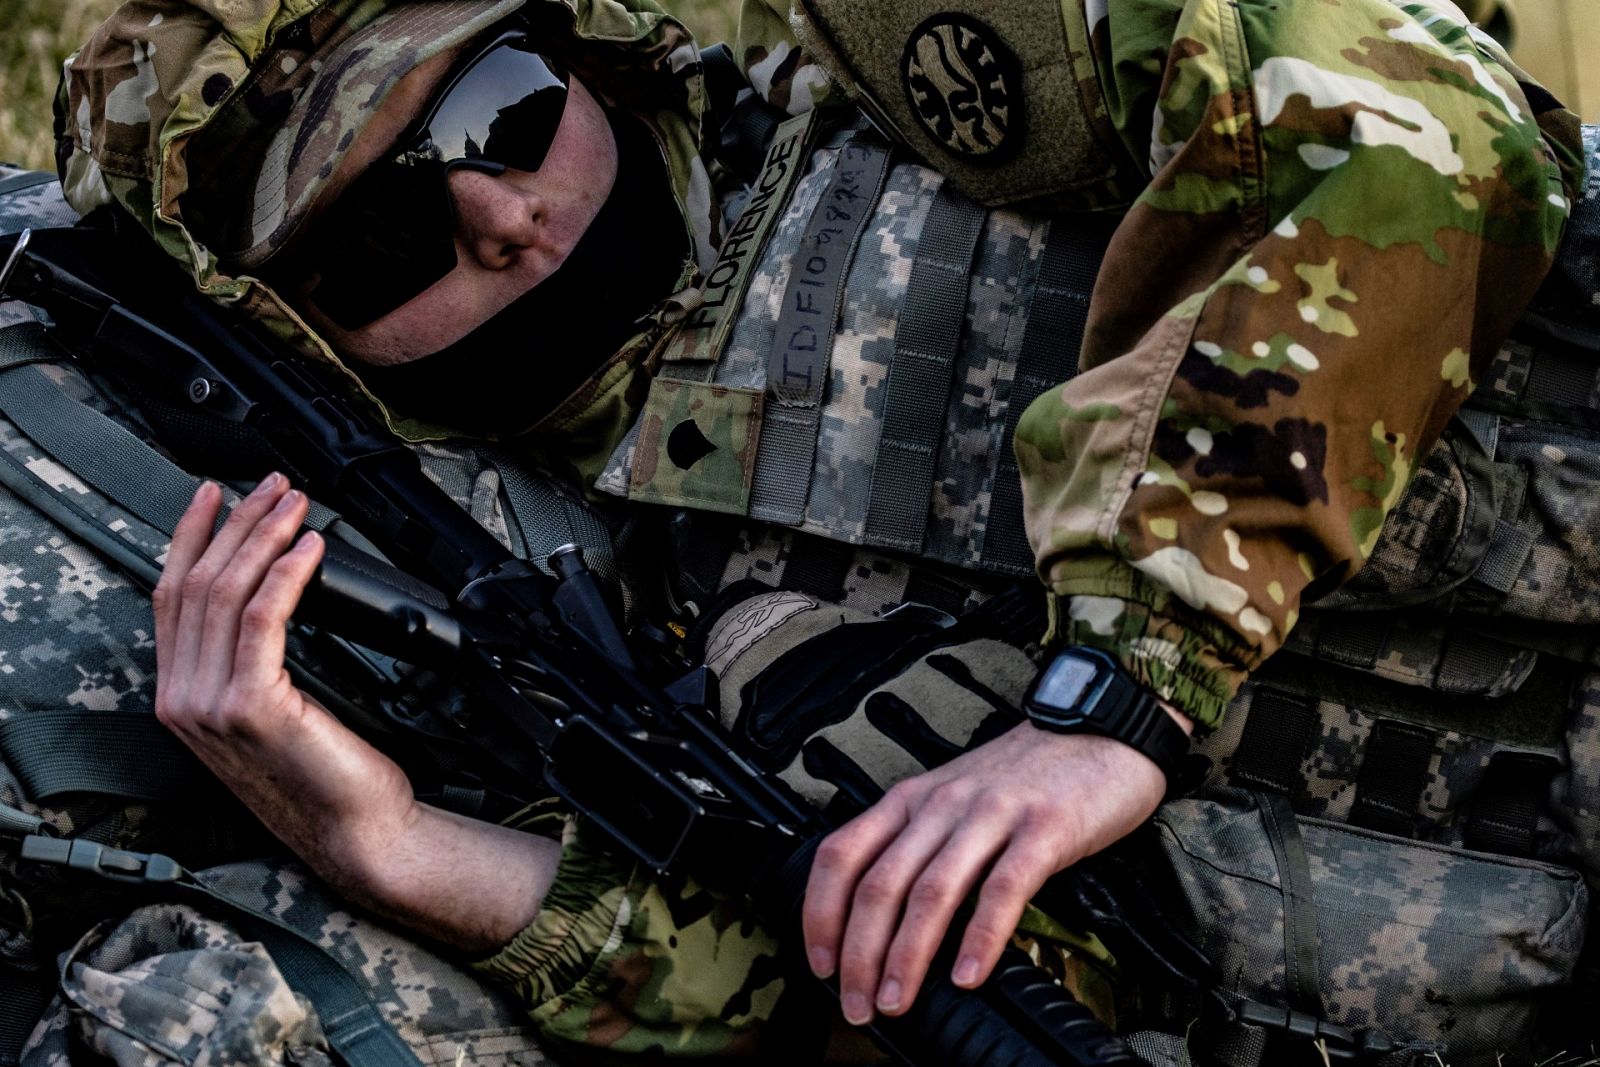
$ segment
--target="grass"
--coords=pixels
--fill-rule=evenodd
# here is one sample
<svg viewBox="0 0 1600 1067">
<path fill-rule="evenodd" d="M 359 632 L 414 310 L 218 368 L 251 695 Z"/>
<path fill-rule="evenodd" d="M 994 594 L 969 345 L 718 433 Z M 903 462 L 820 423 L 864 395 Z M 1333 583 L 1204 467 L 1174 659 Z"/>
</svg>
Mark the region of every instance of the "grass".
<svg viewBox="0 0 1600 1067">
<path fill-rule="evenodd" d="M 51 132 L 51 102 L 65 58 L 117 4 L 111 0 L 0 0 L 0 75 L 0 160 L 38 169 L 53 168 L 53 142 Z"/>
<path fill-rule="evenodd" d="M 0 0 L 0 161 L 35 169 L 53 169 L 51 103 L 64 60 L 117 5 L 117 0 Z M 731 41 L 737 24 L 738 0 L 669 0 L 669 6 L 706 42 Z"/>
</svg>

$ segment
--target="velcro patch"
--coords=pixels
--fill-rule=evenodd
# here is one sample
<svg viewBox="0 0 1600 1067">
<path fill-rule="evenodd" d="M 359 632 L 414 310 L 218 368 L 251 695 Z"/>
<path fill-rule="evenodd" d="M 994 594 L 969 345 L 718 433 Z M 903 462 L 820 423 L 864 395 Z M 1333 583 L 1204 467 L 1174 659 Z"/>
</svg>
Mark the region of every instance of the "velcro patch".
<svg viewBox="0 0 1600 1067">
<path fill-rule="evenodd" d="M 640 418 L 640 429 L 633 457 L 629 498 L 645 502 L 694 507 L 742 515 L 747 512 L 763 409 L 762 391 L 665 378 L 655 379 Z"/>
</svg>

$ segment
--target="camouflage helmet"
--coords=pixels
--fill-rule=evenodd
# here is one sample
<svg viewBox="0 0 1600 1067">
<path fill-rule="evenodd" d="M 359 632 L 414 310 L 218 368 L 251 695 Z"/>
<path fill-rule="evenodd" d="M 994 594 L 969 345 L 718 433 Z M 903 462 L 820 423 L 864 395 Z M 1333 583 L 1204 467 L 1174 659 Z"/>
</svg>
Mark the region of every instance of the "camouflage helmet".
<svg viewBox="0 0 1600 1067">
<path fill-rule="evenodd" d="M 518 10 L 561 40 L 581 78 L 645 121 L 664 148 L 675 193 L 699 264 L 711 260 L 717 239 L 714 196 L 698 142 L 705 95 L 698 53 L 689 30 L 647 0 L 254 0 L 223 4 L 202 0 L 133 0 L 119 8 L 67 63 L 58 99 L 58 160 L 68 201 L 82 213 L 112 202 L 125 210 L 189 271 L 201 292 L 240 308 L 300 350 L 344 370 L 354 393 L 367 398 L 396 432 L 413 441 L 441 438 L 461 429 L 437 426 L 384 409 L 295 311 L 255 273 L 314 210 L 318 195 L 375 110 L 407 71 Z M 626 398 L 649 344 L 641 336 L 603 364 L 589 381 L 532 429 L 574 443 L 565 453 L 581 470 L 631 416 Z"/>
</svg>

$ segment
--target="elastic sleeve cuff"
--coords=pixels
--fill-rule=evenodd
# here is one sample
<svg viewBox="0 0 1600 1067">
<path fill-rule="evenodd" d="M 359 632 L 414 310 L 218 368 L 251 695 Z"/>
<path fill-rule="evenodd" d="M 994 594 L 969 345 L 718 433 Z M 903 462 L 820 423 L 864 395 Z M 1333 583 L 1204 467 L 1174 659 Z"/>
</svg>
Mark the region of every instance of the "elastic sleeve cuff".
<svg viewBox="0 0 1600 1067">
<path fill-rule="evenodd" d="M 591 996 L 608 980 L 605 967 L 623 944 L 620 931 L 632 910 L 628 905 L 638 894 L 634 882 L 638 873 L 633 864 L 594 846 L 588 835 L 568 825 L 557 875 L 534 920 L 494 954 L 470 964 L 474 971 L 513 990 L 537 1020 L 543 1006 L 568 998 Z"/>
<path fill-rule="evenodd" d="M 1114 654 L 1134 678 L 1191 718 L 1202 731 L 1217 728 L 1230 701 L 1262 657 L 1256 648 L 1243 644 L 1230 629 L 1177 601 L 1170 593 L 1119 561 L 1109 561 L 1094 574 L 1059 575 L 1051 588 L 1049 643 L 1076 644 L 1100 648 Z"/>
</svg>

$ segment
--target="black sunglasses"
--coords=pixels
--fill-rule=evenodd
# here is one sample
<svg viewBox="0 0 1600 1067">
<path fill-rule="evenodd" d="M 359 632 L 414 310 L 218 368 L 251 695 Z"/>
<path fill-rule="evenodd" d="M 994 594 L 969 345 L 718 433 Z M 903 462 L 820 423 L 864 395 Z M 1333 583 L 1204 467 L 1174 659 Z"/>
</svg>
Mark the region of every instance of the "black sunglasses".
<svg viewBox="0 0 1600 1067">
<path fill-rule="evenodd" d="M 543 164 L 564 115 L 570 75 L 559 63 L 534 51 L 525 29 L 512 29 L 501 34 L 451 71 L 420 116 L 384 157 L 370 165 L 315 225 L 296 265 L 319 276 L 309 297 L 328 318 L 344 330 L 354 330 L 375 321 L 422 293 L 456 267 L 455 214 L 448 186 L 449 171 L 462 167 L 497 176 L 508 169 L 533 172 Z"/>
</svg>

